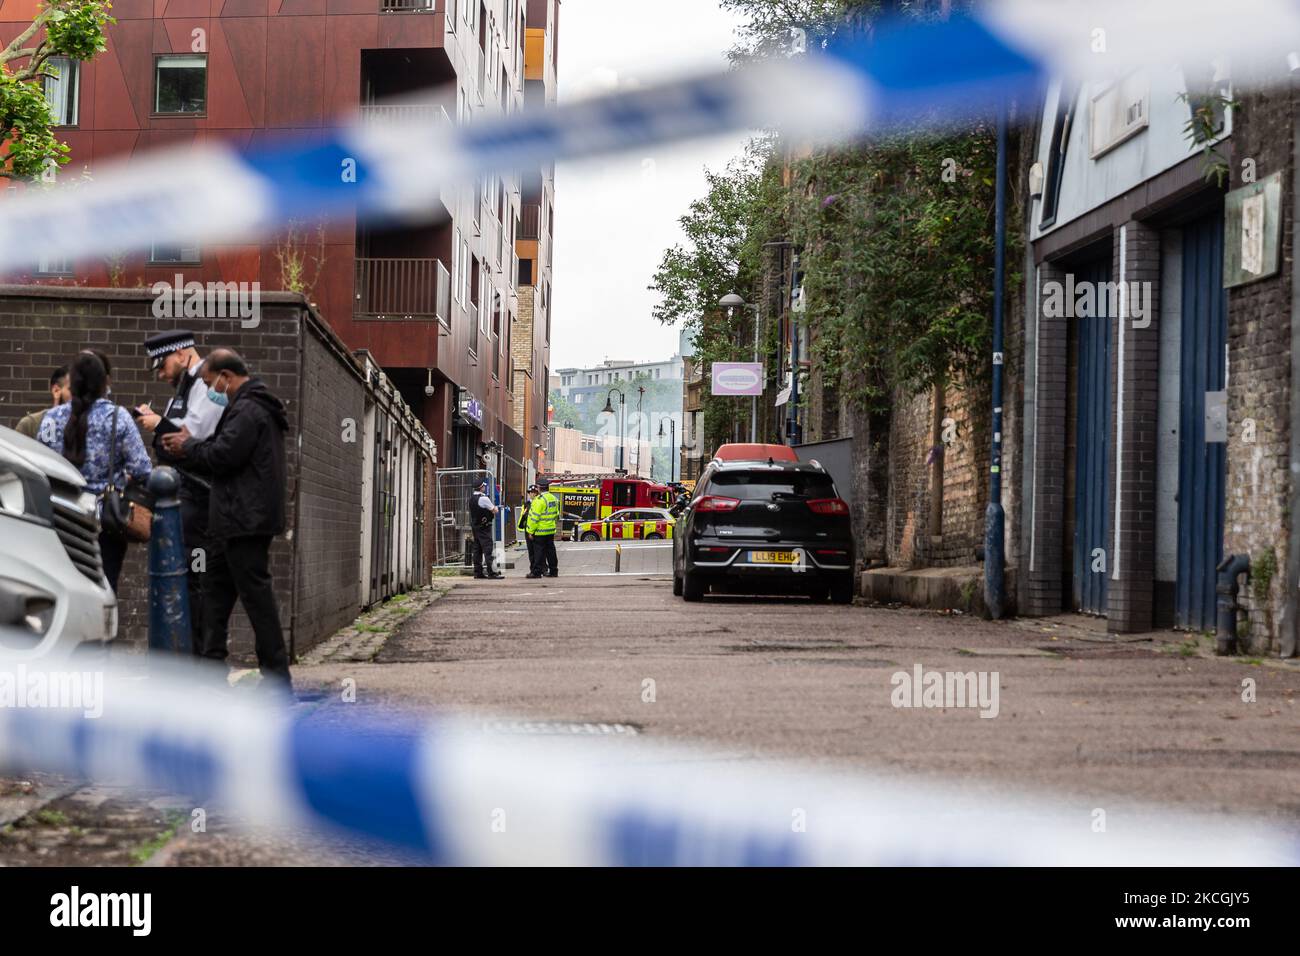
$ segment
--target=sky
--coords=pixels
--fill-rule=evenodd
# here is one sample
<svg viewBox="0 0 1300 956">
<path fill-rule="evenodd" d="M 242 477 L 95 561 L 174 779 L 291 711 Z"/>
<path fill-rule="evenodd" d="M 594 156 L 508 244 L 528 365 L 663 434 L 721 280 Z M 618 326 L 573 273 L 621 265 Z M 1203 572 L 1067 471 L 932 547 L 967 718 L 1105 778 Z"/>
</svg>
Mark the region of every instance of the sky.
<svg viewBox="0 0 1300 956">
<path fill-rule="evenodd" d="M 738 133 L 670 148 L 655 148 L 594 161 L 559 164 L 556 173 L 555 237 L 551 369 L 592 366 L 607 359 L 664 360 L 678 352 L 678 329 L 662 325 L 650 316 L 658 296 L 647 288 L 666 248 L 682 240 L 679 220 L 691 202 L 705 194 L 704 167 L 720 168 L 743 151 L 749 133 Z M 651 17 L 643 0 L 562 0 L 559 34 L 558 95 L 562 101 L 654 83 L 658 78 L 714 68 L 725 69 L 738 18 L 717 8 L 715 0 L 656 0 Z"/>
</svg>

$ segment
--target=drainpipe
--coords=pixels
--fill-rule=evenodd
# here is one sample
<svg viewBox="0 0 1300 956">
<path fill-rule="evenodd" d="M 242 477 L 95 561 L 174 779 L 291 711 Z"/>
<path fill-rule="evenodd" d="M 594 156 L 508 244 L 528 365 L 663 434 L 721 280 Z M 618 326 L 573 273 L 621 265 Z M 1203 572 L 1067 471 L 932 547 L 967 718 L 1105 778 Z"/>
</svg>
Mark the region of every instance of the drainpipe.
<svg viewBox="0 0 1300 956">
<path fill-rule="evenodd" d="M 992 412 L 991 423 L 992 439 L 990 460 L 989 497 L 986 513 L 984 548 L 985 560 L 984 599 L 991 618 L 997 620 L 1003 616 L 1005 603 L 1004 561 L 1005 547 L 1005 515 L 1001 498 L 1003 358 L 1004 278 L 1005 267 L 1007 148 L 1007 105 L 1000 102 L 997 117 L 997 147 L 995 209 L 995 255 L 992 375 Z"/>
<path fill-rule="evenodd" d="M 1216 653 L 1219 657 L 1238 653 L 1237 628 L 1237 616 L 1239 608 L 1237 597 L 1238 586 L 1237 578 L 1244 573 L 1249 581 L 1250 571 L 1250 560 L 1248 555 L 1229 555 L 1217 567 L 1218 576 L 1216 586 L 1217 602 Z"/>
</svg>

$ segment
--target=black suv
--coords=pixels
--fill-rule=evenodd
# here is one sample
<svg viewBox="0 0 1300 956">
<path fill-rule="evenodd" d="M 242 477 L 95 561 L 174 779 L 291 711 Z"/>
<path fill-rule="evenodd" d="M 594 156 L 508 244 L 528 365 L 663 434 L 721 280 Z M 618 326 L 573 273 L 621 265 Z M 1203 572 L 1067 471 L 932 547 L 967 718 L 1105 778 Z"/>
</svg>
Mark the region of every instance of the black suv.
<svg viewBox="0 0 1300 956">
<path fill-rule="evenodd" d="M 855 592 L 853 542 L 850 512 L 824 468 L 815 462 L 713 461 L 699 479 L 692 500 L 678 520 L 674 535 L 674 594 L 698 602 L 713 587 L 729 591 L 808 594 L 817 600 L 851 603 Z"/>
</svg>

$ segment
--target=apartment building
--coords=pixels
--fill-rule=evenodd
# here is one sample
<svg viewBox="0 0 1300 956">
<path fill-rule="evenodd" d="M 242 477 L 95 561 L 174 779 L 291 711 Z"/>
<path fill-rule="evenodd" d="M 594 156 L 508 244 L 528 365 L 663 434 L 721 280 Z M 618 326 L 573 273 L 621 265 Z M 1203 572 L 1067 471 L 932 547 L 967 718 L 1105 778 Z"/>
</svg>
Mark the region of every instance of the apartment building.
<svg viewBox="0 0 1300 956">
<path fill-rule="evenodd" d="M 596 366 L 588 368 L 566 368 L 555 371 L 558 382 L 557 389 L 562 397 L 579 405 L 597 395 L 604 396 L 610 387 L 629 382 L 641 377 L 654 381 L 681 381 L 683 377 L 682 355 L 678 354 L 667 360 L 656 362 L 635 362 L 623 360 L 607 360 Z"/>
<path fill-rule="evenodd" d="M 554 231 L 554 164 L 550 164 L 521 176 L 520 219 L 516 240 L 518 310 L 512 357 L 513 427 L 523 438 L 527 460 L 537 471 L 546 468 L 548 387 L 550 377 L 551 298 Z M 559 0 L 528 0 L 526 15 L 524 78 L 525 105 L 531 109 L 541 109 L 555 102 L 558 34 Z"/>
<path fill-rule="evenodd" d="M 560 0 L 227 0 L 217 5 L 191 0 L 116 0 L 106 51 L 85 64 L 66 63 L 46 89 L 71 152 L 63 178 L 160 147 L 182 147 L 218 137 L 246 149 L 276 135 L 308 137 L 347 118 L 467 123 L 551 100 L 554 94 Z M 155 281 L 257 281 L 266 292 L 290 287 L 295 266 L 301 269 L 300 287 L 351 349 L 364 349 L 380 364 L 436 440 L 442 465 L 474 465 L 483 442 L 494 440 L 514 459 L 529 459 L 538 439 L 523 435 L 538 419 L 549 329 L 550 244 L 527 234 L 552 230 L 552 171 L 524 171 L 443 189 L 440 202 L 422 222 L 378 229 L 351 221 L 302 222 L 258 243 L 158 243 L 148 250 L 103 261 L 33 263 L 30 274 L 9 280 L 149 288 Z M 6 42 L 31 22 L 39 0 L 7 0 L 0 12 L 0 42 Z M 517 378 L 514 339 L 522 310 L 520 288 L 533 311 L 525 378 Z M 411 176 L 438 158 L 412 155 Z"/>
</svg>

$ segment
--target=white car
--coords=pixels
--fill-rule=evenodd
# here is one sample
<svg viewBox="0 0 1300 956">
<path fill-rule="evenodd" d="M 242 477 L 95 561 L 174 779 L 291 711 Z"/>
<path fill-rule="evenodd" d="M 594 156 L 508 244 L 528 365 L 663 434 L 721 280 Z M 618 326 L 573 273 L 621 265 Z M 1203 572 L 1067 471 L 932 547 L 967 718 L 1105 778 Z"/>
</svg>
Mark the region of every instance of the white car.
<svg viewBox="0 0 1300 956">
<path fill-rule="evenodd" d="M 99 526 L 95 497 L 86 491 L 83 476 L 70 463 L 43 445 L 7 427 L 0 427 L 0 663 L 69 654 L 81 644 L 114 640 L 118 625 L 117 600 L 104 575 L 98 540 Z"/>
</svg>

